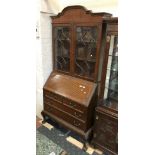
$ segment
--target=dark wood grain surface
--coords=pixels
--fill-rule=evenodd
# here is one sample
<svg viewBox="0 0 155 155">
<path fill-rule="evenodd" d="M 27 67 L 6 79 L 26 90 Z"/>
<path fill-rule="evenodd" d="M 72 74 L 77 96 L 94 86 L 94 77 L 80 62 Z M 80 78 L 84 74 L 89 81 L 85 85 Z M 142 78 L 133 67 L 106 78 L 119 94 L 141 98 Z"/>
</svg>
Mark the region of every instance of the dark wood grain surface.
<svg viewBox="0 0 155 155">
<path fill-rule="evenodd" d="M 52 20 L 52 23 L 74 23 L 72 22 L 77 23 L 92 23 L 92 21 L 97 22 L 101 22 L 104 15 L 104 17 L 111 17 L 111 14 L 109 13 L 104 12 L 96 13 L 92 13 L 92 11 L 88 10 L 84 7 L 82 6 L 77 5 L 75 6 L 69 6 L 63 9 L 61 13 L 60 13 L 56 16 L 52 16 L 50 17 L 54 20 Z"/>
<path fill-rule="evenodd" d="M 95 123 L 94 128 L 93 136 L 93 140 L 92 142 L 95 146 L 96 147 L 104 151 L 106 151 L 113 155 L 116 155 L 118 152 L 118 141 L 117 137 L 118 131 L 118 115 L 115 113 L 110 112 L 112 111 L 105 110 L 103 106 L 98 106 L 96 109 Z"/>
<path fill-rule="evenodd" d="M 84 106 L 88 106 L 88 105 L 90 102 L 91 98 L 94 93 L 97 86 L 95 83 L 81 79 L 77 78 L 62 74 L 58 73 L 52 73 L 48 80 L 47 81 L 44 87 L 44 89 L 46 89 L 60 95 L 70 99 L 84 105 Z"/>
</svg>

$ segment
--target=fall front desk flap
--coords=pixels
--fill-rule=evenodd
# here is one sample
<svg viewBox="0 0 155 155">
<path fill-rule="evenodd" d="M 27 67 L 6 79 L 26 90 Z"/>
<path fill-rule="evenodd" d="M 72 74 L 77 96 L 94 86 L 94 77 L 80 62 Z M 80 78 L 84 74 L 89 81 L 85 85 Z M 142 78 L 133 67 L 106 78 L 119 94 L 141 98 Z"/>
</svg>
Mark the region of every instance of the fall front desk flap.
<svg viewBox="0 0 155 155">
<path fill-rule="evenodd" d="M 44 89 L 52 92 L 67 98 L 79 103 L 85 106 L 88 106 L 91 99 L 94 93 L 97 86 L 95 83 L 91 82 L 81 79 L 66 75 L 58 73 L 52 73 L 45 84 Z"/>
</svg>

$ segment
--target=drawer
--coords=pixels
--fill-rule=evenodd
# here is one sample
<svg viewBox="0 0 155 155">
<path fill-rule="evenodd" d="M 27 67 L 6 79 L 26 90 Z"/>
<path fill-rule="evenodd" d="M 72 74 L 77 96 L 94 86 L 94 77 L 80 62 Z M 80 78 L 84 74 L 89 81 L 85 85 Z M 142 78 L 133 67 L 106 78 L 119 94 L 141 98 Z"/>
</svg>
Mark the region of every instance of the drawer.
<svg viewBox="0 0 155 155">
<path fill-rule="evenodd" d="M 75 110 L 80 112 L 81 113 L 86 113 L 87 112 L 87 108 L 78 103 L 75 102 L 66 98 L 63 98 L 63 102 L 62 100 L 63 104 L 64 105 L 73 109 L 75 109 Z"/>
<path fill-rule="evenodd" d="M 80 104 L 70 100 L 64 97 L 49 91 L 45 90 L 44 90 L 43 94 L 44 92 L 44 100 L 48 98 L 49 99 L 56 101 L 62 102 L 64 106 L 65 105 L 67 107 L 72 108 L 70 109 L 75 109 L 77 111 L 81 113 L 86 113 L 87 112 L 87 108 L 81 105 Z"/>
<path fill-rule="evenodd" d="M 67 113 L 68 113 L 73 116 L 81 120 L 86 121 L 87 117 L 85 116 L 87 116 L 85 112 L 85 114 L 71 107 L 67 106 L 64 104 L 60 102 L 55 101 L 51 99 L 45 98 L 44 101 L 45 104 L 48 104 L 53 106 L 59 109 L 61 109 L 61 110 L 66 112 Z"/>
<path fill-rule="evenodd" d="M 72 117 L 72 116 L 61 110 L 56 108 L 57 107 L 52 107 L 51 105 L 45 104 L 44 103 L 44 107 L 45 111 L 46 111 L 60 118 L 74 126 L 82 130 L 86 130 L 86 124 Z"/>
<path fill-rule="evenodd" d="M 62 102 L 62 96 L 59 95 L 49 91 L 45 90 L 43 92 L 44 98 L 47 98 L 55 100 Z"/>
<path fill-rule="evenodd" d="M 95 120 L 95 129 L 99 130 L 97 129 L 106 130 L 115 134 L 117 133 L 118 129 L 118 120 L 113 118 L 113 117 L 108 116 L 100 113 L 96 113 Z"/>
<path fill-rule="evenodd" d="M 117 141 L 118 125 L 118 120 L 116 118 L 112 117 L 109 116 L 103 113 L 97 112 L 96 111 L 95 121 L 94 132 L 93 136 L 94 140 L 95 141 L 102 146 L 108 148 L 106 149 L 114 150 L 112 151 L 117 152 Z"/>
<path fill-rule="evenodd" d="M 102 146 L 107 148 L 115 152 L 117 152 L 117 144 L 116 139 L 117 141 L 116 136 L 110 134 L 109 132 L 99 130 L 96 132 L 94 132 L 93 137 L 95 142 L 96 142 Z"/>
</svg>

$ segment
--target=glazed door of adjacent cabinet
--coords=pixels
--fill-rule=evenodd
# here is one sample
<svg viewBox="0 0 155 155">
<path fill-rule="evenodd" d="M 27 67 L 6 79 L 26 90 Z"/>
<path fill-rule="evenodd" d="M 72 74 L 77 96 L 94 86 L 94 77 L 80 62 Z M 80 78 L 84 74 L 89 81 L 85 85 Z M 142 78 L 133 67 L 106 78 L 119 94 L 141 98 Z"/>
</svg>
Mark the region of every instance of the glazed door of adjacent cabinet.
<svg viewBox="0 0 155 155">
<path fill-rule="evenodd" d="M 75 41 L 74 66 L 74 74 L 77 76 L 83 77 L 87 79 L 94 80 L 96 75 L 96 67 L 98 51 L 98 43 L 100 35 L 99 36 L 101 29 L 98 25 L 90 24 L 78 24 L 80 25 L 76 25 L 74 29 L 75 31 Z"/>
<path fill-rule="evenodd" d="M 54 59 L 53 57 L 54 63 L 54 69 L 58 71 L 69 73 L 70 71 L 70 59 L 71 43 L 71 26 L 67 24 L 65 26 L 65 24 L 63 25 L 54 25 L 53 28 L 53 43 Z"/>
<path fill-rule="evenodd" d="M 107 36 L 107 46 L 109 45 L 106 55 L 106 58 L 107 64 L 105 68 L 102 69 L 104 69 L 103 73 L 105 74 L 105 82 L 103 83 L 104 87 L 102 87 L 104 93 L 102 94 L 101 95 L 103 101 L 104 99 L 104 106 L 108 107 L 112 109 L 117 110 L 118 108 L 118 35 L 114 35 L 112 34 Z"/>
</svg>

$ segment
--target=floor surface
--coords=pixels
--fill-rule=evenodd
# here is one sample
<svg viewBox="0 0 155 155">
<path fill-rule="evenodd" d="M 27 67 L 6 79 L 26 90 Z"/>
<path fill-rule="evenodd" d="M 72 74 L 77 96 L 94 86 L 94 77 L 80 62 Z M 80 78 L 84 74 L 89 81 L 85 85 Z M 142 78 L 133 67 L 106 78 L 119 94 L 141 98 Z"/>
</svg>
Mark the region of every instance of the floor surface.
<svg viewBox="0 0 155 155">
<path fill-rule="evenodd" d="M 70 131 L 63 128 L 54 122 L 53 123 L 50 119 L 48 123 L 42 124 L 42 120 L 40 118 L 36 117 L 36 155 L 103 155 L 103 151 L 102 153 L 101 151 L 90 147 L 85 151 L 83 149 L 84 140 L 81 139 L 76 135 Z"/>
</svg>

